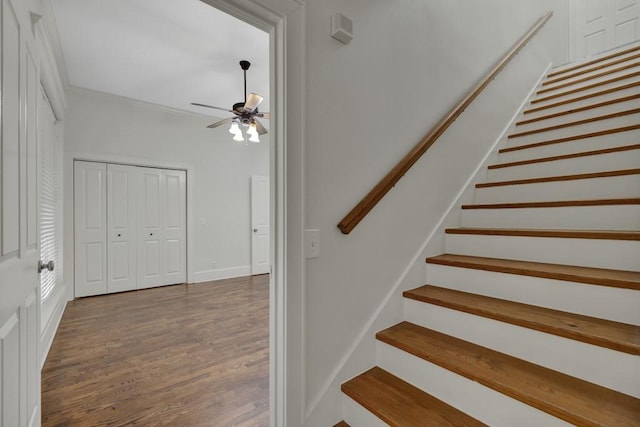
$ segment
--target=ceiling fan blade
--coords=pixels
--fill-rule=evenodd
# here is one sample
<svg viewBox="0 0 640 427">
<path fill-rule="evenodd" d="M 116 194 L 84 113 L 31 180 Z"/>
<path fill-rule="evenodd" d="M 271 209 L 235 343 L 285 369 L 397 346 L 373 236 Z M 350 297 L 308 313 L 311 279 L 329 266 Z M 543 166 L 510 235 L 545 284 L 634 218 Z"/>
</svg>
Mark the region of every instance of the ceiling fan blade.
<svg viewBox="0 0 640 427">
<path fill-rule="evenodd" d="M 215 128 L 230 122 L 234 119 L 232 117 L 228 117 L 230 118 L 227 118 L 207 126 L 207 128 Z"/>
<path fill-rule="evenodd" d="M 256 115 L 256 117 L 258 117 L 268 119 L 270 118 L 270 113 L 268 112 L 261 113 L 263 112 L 261 112 Z"/>
<path fill-rule="evenodd" d="M 244 105 L 244 108 L 246 112 L 250 112 L 255 110 L 258 105 L 262 102 L 264 98 L 263 97 L 259 95 L 254 93 L 250 93 L 247 98 L 247 100 Z"/>
<path fill-rule="evenodd" d="M 191 103 L 191 105 L 215 109 L 228 112 L 235 113 L 234 111 L 226 108 L 217 107 L 205 104 L 197 103 Z"/>
<path fill-rule="evenodd" d="M 260 135 L 266 134 L 268 132 L 266 128 L 256 119 L 254 119 L 259 136 Z"/>
</svg>

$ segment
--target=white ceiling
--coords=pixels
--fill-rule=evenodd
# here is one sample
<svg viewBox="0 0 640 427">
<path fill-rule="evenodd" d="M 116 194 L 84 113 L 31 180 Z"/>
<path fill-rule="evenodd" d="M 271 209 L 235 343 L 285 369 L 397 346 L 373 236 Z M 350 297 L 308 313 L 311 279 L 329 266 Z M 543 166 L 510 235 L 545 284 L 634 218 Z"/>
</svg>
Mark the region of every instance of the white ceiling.
<svg viewBox="0 0 640 427">
<path fill-rule="evenodd" d="M 265 97 L 260 109 L 267 112 L 269 103 L 269 34 L 197 0 L 52 0 L 69 83 L 73 86 L 95 90 L 183 110 L 224 118 L 229 116 L 223 112 L 189 105 L 192 101 L 230 109 L 234 103 L 243 101 L 243 75 L 238 61 L 245 59 L 253 64 L 247 73 L 247 91 L 259 93 Z"/>
</svg>

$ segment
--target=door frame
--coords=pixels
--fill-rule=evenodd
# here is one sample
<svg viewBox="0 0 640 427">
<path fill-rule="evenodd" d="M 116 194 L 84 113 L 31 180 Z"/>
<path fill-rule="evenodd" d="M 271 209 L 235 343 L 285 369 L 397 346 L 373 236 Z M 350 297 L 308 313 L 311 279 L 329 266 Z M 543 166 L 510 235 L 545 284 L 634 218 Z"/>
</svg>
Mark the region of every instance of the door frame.
<svg viewBox="0 0 640 427">
<path fill-rule="evenodd" d="M 270 33 L 270 84 L 272 120 L 270 130 L 272 134 L 270 147 L 271 227 L 270 324 L 270 426 L 303 425 L 306 416 L 305 355 L 305 288 L 304 284 L 305 260 L 303 256 L 303 235 L 305 211 L 304 189 L 305 81 L 306 20 L 304 0 L 200 0 L 218 9 Z"/>
</svg>

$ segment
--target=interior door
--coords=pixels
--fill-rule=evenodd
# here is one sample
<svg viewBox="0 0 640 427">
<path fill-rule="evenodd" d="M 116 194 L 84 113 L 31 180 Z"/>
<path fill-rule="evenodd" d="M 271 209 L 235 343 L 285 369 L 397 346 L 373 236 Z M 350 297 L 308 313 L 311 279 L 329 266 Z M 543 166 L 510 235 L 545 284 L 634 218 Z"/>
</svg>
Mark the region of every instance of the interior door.
<svg viewBox="0 0 640 427">
<path fill-rule="evenodd" d="M 112 293 L 136 289 L 137 274 L 136 263 L 137 252 L 136 247 L 137 236 L 136 231 L 136 167 L 127 165 L 107 164 L 107 239 L 108 243 L 107 256 L 107 292 Z"/>
<path fill-rule="evenodd" d="M 107 293 L 107 248 L 106 167 L 106 163 L 74 161 L 74 179 L 75 269 L 75 296 L 80 297 L 103 294 Z"/>
<path fill-rule="evenodd" d="M 251 181 L 251 224 L 252 228 L 251 233 L 251 275 L 270 273 L 270 255 L 269 251 L 270 247 L 269 202 L 270 193 L 269 188 L 269 178 L 265 176 L 252 176 Z"/>
<path fill-rule="evenodd" d="M 0 427 L 40 425 L 40 371 L 39 367 L 40 317 L 40 293 L 37 267 L 40 255 L 38 218 L 37 125 L 39 70 L 31 24 L 24 2 L 17 0 L 0 0 L 1 37 L 0 118 L 1 122 L 0 141 Z"/>
<path fill-rule="evenodd" d="M 598 54 L 606 50 L 612 49 L 640 39 L 640 6 L 638 0 L 572 0 L 572 17 L 575 19 L 572 32 L 575 53 L 571 59 L 578 59 Z"/>
</svg>

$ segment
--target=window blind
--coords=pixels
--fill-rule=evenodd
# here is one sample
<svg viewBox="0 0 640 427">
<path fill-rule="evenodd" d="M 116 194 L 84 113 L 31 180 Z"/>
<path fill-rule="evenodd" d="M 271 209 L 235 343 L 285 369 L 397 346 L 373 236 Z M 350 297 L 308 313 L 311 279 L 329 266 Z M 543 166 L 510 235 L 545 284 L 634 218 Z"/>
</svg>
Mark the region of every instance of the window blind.
<svg viewBox="0 0 640 427">
<path fill-rule="evenodd" d="M 49 114 L 45 117 L 39 117 L 39 133 L 40 157 L 40 182 L 41 186 L 40 209 L 40 233 L 41 259 L 46 262 L 52 260 L 59 269 L 58 258 L 56 225 L 57 217 L 57 186 L 58 180 L 56 176 L 55 151 L 55 130 L 54 125 L 56 120 L 49 104 L 40 111 L 47 109 Z M 51 295 L 56 285 L 57 271 L 49 271 L 45 270 L 40 274 L 41 284 L 41 297 L 43 302 Z M 45 94 L 43 101 L 48 104 Z"/>
</svg>

